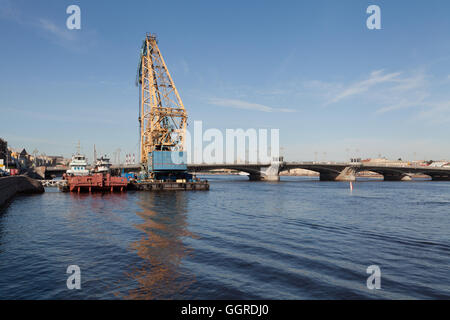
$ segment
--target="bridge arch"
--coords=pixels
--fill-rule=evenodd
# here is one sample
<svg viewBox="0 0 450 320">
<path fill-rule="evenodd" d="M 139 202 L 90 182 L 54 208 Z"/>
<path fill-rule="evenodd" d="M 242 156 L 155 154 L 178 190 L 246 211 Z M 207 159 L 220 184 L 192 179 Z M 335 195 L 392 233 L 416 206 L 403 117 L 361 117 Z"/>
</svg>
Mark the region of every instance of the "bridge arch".
<svg viewBox="0 0 450 320">
<path fill-rule="evenodd" d="M 285 164 L 282 168 L 282 170 L 298 169 L 303 169 L 319 173 L 321 181 L 356 181 L 356 171 L 354 167 L 343 164 L 327 164 L 305 163 L 291 163 L 289 164 Z"/>
</svg>

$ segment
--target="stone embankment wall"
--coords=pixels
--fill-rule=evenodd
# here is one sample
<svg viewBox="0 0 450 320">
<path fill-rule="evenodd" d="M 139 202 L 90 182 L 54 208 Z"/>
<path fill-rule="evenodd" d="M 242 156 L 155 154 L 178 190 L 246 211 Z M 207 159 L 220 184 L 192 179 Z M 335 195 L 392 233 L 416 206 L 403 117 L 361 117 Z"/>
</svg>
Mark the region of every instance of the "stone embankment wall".
<svg viewBox="0 0 450 320">
<path fill-rule="evenodd" d="M 4 177 L 0 178 L 0 208 L 2 207 L 11 199 L 17 194 L 25 194 L 42 193 L 45 191 L 43 186 L 38 181 L 28 177 L 24 176 L 12 176 L 8 177 Z"/>
</svg>

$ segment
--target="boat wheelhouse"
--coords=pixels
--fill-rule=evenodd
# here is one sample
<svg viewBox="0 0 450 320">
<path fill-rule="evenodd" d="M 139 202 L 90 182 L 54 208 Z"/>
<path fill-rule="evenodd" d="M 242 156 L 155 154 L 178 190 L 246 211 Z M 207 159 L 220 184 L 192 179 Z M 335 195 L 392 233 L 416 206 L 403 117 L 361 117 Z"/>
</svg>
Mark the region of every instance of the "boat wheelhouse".
<svg viewBox="0 0 450 320">
<path fill-rule="evenodd" d="M 110 159 L 105 156 L 101 156 L 103 157 L 98 158 L 96 163 L 95 165 L 94 172 L 99 173 L 103 173 L 105 174 L 110 172 L 111 165 Z"/>
<path fill-rule="evenodd" d="M 87 170 L 87 160 L 85 156 L 77 152 L 77 154 L 73 155 L 72 158 L 71 162 L 69 164 L 69 169 L 65 172 L 69 175 L 76 176 L 84 176 L 89 175 L 89 170 Z"/>
</svg>

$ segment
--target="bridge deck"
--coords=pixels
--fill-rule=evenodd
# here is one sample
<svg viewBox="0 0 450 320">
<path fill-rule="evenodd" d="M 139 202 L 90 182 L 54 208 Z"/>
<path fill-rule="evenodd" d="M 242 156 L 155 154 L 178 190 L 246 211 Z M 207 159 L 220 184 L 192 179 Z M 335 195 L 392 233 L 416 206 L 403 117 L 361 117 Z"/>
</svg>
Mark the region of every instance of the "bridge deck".
<svg viewBox="0 0 450 320">
<path fill-rule="evenodd" d="M 378 164 L 377 165 L 361 163 L 331 162 L 281 162 L 276 164 L 276 169 L 278 173 L 282 171 L 299 168 L 314 171 L 323 174 L 338 174 L 342 172 L 347 168 L 351 168 L 355 173 L 363 171 L 372 171 L 387 176 L 421 174 L 428 175 L 434 178 L 450 179 L 450 167 L 434 167 L 412 166 L 397 166 Z M 273 163 L 219 163 L 217 164 L 188 164 L 187 167 L 189 172 L 200 172 L 218 169 L 229 169 L 246 172 L 252 175 L 260 175 L 267 168 L 271 167 Z M 112 170 L 138 171 L 141 169 L 140 165 L 135 164 L 131 165 L 113 165 Z M 60 167 L 46 168 L 46 176 L 50 177 L 53 174 L 62 174 L 66 168 Z"/>
</svg>

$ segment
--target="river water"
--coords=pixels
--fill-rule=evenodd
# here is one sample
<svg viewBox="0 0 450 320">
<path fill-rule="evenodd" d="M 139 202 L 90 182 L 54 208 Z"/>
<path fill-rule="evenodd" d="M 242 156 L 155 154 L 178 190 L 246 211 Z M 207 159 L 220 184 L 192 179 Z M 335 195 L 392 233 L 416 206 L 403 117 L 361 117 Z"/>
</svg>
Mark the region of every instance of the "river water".
<svg viewBox="0 0 450 320">
<path fill-rule="evenodd" d="M 19 196 L 6 208 L 0 211 L 0 299 L 415 299 L 450 298 L 450 183 L 425 181 L 401 182 L 361 181 L 354 184 L 354 190 L 350 191 L 348 182 L 319 182 L 315 178 L 283 177 L 280 183 L 250 182 L 244 176 L 209 176 L 211 191 L 189 192 L 131 192 L 120 194 L 68 194 L 49 187 L 43 195 Z M 81 272 L 81 290 L 68 290 L 66 283 L 69 276 L 66 272 L 69 265 L 79 265 Z M 381 269 L 381 289 L 368 290 L 366 268 L 375 264 Z"/>
</svg>

